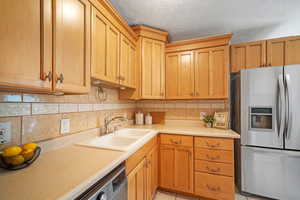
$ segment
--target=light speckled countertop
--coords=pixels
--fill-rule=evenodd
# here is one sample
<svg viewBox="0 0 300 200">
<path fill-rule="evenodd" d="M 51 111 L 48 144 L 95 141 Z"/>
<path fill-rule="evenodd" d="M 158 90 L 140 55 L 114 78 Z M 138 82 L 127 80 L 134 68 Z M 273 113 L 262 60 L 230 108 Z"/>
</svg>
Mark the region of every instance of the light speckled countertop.
<svg viewBox="0 0 300 200">
<path fill-rule="evenodd" d="M 205 128 L 197 125 L 169 124 L 167 125 L 145 125 L 141 126 L 131 125 L 130 128 L 136 128 L 151 129 L 155 130 L 151 137 L 147 138 L 147 141 L 141 141 L 141 144 L 127 152 L 123 152 L 72 145 L 67 146 L 54 151 L 48 152 L 41 155 L 36 162 L 29 167 L 18 171 L 8 171 L 0 170 L 0 200 L 15 200 L 26 199 L 35 200 L 72 199 L 92 185 L 98 180 L 105 176 L 114 168 L 124 161 L 131 155 L 158 133 L 182 134 L 187 135 L 212 137 L 235 138 L 239 138 L 238 134 L 231 130 L 226 130 L 210 128 Z"/>
</svg>

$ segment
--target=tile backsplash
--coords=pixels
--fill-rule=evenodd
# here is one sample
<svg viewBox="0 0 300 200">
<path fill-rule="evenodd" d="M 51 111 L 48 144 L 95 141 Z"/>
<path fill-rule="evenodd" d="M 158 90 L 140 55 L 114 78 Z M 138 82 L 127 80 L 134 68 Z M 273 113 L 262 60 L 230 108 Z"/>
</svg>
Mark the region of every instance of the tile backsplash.
<svg viewBox="0 0 300 200">
<path fill-rule="evenodd" d="M 146 113 L 152 111 L 161 111 L 166 112 L 166 120 L 200 120 L 200 112 L 204 112 L 208 114 L 212 114 L 217 111 L 229 111 L 228 101 L 224 100 L 144 100 L 136 102 L 132 101 L 119 100 L 118 94 L 118 90 L 112 89 L 104 89 L 107 95 L 106 101 L 101 100 L 97 94 L 97 88 L 93 87 L 90 93 L 85 95 L 68 95 L 60 96 L 36 94 L 24 94 L 0 92 L 0 122 L 11 122 L 12 142 L 4 145 L 0 143 L 0 149 L 6 146 L 14 144 L 18 145 L 32 141 L 36 142 L 48 140 L 96 128 L 102 127 L 104 123 L 104 117 L 108 114 L 120 114 L 126 116 L 128 120 L 133 120 L 135 112 L 139 110 Z M 70 119 L 70 133 L 66 134 L 60 134 L 60 121 L 65 118 Z"/>
<path fill-rule="evenodd" d="M 104 101 L 98 98 L 96 88 L 93 87 L 90 93 L 85 95 L 68 95 L 60 96 L 36 94 L 24 94 L 0 92 L 0 122 L 11 122 L 12 142 L 9 144 L 0 144 L 0 149 L 6 146 L 14 144 L 18 145 L 32 141 L 37 142 L 72 134 L 91 129 L 103 127 L 104 122 L 104 117 L 108 114 L 120 114 L 125 116 L 130 120 L 132 120 L 136 109 L 136 103 L 133 101 L 121 101 L 118 97 L 118 90 L 112 89 L 104 89 L 107 95 L 107 99 Z M 70 119 L 70 133 L 64 135 L 60 134 L 60 120 L 64 118 Z"/>
</svg>

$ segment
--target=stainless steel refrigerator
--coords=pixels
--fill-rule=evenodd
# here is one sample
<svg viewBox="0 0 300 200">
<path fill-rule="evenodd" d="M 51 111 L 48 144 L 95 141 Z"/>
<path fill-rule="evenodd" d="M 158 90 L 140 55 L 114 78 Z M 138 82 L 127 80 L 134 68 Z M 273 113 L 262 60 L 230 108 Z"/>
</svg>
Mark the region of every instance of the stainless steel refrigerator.
<svg viewBox="0 0 300 200">
<path fill-rule="evenodd" d="M 236 153 L 238 158 L 236 163 L 239 168 L 237 176 L 239 177 L 238 182 L 242 192 L 249 193 L 271 198 L 285 200 L 300 200 L 300 65 L 289 65 L 287 66 L 258 68 L 241 70 L 240 73 L 231 77 L 232 121 L 232 128 L 239 132 L 241 136 L 239 147 Z"/>
</svg>

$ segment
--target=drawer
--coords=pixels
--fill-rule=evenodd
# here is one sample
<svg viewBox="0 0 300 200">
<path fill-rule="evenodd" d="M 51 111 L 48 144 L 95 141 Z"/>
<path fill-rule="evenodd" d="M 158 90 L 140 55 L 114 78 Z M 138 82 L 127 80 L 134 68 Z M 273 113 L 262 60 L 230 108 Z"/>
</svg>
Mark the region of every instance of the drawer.
<svg viewBox="0 0 300 200">
<path fill-rule="evenodd" d="M 176 135 L 172 134 L 160 134 L 160 142 L 161 144 L 174 145 L 178 145 L 182 146 L 193 147 L 193 136 Z"/>
<path fill-rule="evenodd" d="M 195 160 L 195 171 L 197 171 L 209 173 L 213 174 L 222 175 L 233 177 L 234 173 L 234 169 L 233 164 L 225 163 L 218 163 L 209 161 L 199 160 Z"/>
<path fill-rule="evenodd" d="M 232 151 L 213 150 L 207 149 L 202 149 L 196 148 L 195 151 L 195 159 L 205 160 L 207 161 L 220 162 L 229 163 L 233 163 L 234 156 Z"/>
<path fill-rule="evenodd" d="M 233 177 L 229 177 L 210 174 L 198 172 L 195 172 L 195 194 L 204 197 L 213 199 L 226 200 L 234 200 L 234 192 L 235 194 L 234 185 L 234 179 Z"/>
<path fill-rule="evenodd" d="M 234 144 L 233 139 L 216 138 L 202 137 L 195 137 L 195 147 L 210 149 L 228 150 L 233 150 L 233 146 Z"/>
</svg>

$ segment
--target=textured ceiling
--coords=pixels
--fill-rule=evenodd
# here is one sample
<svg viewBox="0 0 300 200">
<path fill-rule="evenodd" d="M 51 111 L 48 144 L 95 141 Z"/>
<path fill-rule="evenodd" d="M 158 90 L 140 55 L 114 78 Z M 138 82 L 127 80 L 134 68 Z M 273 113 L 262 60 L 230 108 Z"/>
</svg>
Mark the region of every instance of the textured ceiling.
<svg viewBox="0 0 300 200">
<path fill-rule="evenodd" d="M 143 24 L 165 30 L 169 32 L 171 41 L 183 40 L 232 32 L 233 33 L 244 32 L 248 30 L 257 29 L 264 27 L 276 26 L 286 22 L 291 19 L 295 18 L 295 16 L 299 17 L 300 0 L 109 0 L 112 4 L 127 21 L 130 25 L 137 24 Z"/>
</svg>

